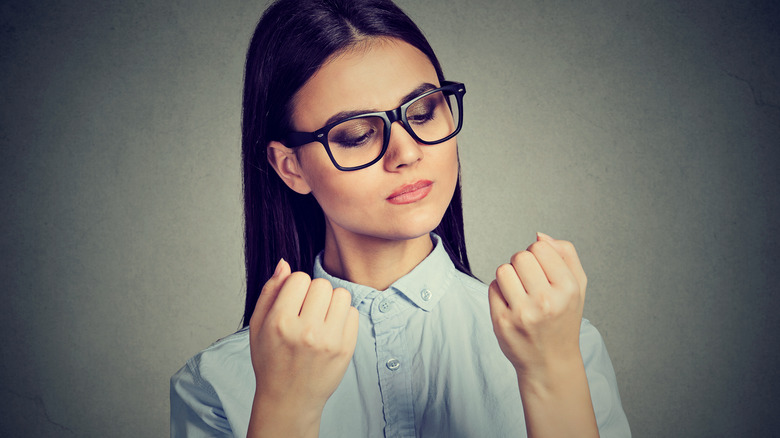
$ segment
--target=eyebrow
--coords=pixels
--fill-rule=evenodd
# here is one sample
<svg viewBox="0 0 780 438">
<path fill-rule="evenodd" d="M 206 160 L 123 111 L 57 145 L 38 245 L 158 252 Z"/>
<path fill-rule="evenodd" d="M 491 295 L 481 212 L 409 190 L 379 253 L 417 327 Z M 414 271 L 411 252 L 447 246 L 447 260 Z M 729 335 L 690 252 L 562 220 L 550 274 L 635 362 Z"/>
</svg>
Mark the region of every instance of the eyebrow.
<svg viewBox="0 0 780 438">
<path fill-rule="evenodd" d="M 359 115 L 368 113 L 379 112 L 379 110 L 373 109 L 363 109 L 359 110 L 342 111 L 335 114 L 328 119 L 323 126 L 327 126 L 335 122 Z M 434 84 L 428 83 L 422 83 L 409 93 L 400 99 L 399 106 L 425 93 L 426 92 L 438 88 Z"/>
</svg>

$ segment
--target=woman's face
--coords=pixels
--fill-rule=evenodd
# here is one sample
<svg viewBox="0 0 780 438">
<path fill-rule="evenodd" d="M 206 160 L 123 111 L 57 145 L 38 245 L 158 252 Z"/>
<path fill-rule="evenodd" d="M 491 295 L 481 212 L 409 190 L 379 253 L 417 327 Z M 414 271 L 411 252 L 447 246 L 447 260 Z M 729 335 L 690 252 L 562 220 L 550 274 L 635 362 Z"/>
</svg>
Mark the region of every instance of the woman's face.
<svg viewBox="0 0 780 438">
<path fill-rule="evenodd" d="M 455 138 L 436 145 L 418 144 L 403 127 L 400 121 L 393 123 L 387 150 L 381 160 L 369 167 L 354 171 L 340 171 L 331 162 L 321 143 L 310 143 L 298 149 L 297 154 L 287 155 L 299 179 L 292 188 L 302 193 L 311 192 L 323 209 L 328 228 L 337 237 L 347 235 L 395 240 L 410 239 L 425 235 L 438 225 L 452 198 L 458 175 L 457 147 Z M 397 107 L 409 98 L 410 93 L 429 83 L 433 89 L 440 86 L 434 67 L 424 54 L 409 44 L 395 39 L 373 39 L 364 46 L 337 55 L 324 64 L 296 94 L 292 114 L 293 129 L 310 133 L 322 127 L 336 114 L 356 111 L 363 112 L 386 111 Z"/>
</svg>

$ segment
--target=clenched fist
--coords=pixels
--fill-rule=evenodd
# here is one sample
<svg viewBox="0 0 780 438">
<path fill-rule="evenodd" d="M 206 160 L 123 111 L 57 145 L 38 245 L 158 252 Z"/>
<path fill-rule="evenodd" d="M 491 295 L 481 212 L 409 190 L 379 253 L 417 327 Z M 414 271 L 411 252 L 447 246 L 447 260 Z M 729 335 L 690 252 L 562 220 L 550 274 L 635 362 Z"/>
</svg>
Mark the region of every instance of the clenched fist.
<svg viewBox="0 0 780 438">
<path fill-rule="evenodd" d="M 538 232 L 537 239 L 526 251 L 516 253 L 509 264 L 504 264 L 497 269 L 496 278 L 489 286 L 489 296 L 491 316 L 495 333 L 502 351 L 514 366 L 517 374 L 528 438 L 553 437 L 599 437 L 583 361 L 579 346 L 579 337 L 587 280 L 574 247 L 570 242 L 557 240 Z"/>
<path fill-rule="evenodd" d="M 290 265 L 281 259 L 274 274 L 264 286 L 249 324 L 251 357 L 256 380 L 256 390 L 250 427 L 250 436 L 316 436 L 322 409 L 342 379 L 355 349 L 358 330 L 358 310 L 351 306 L 351 294 L 343 288 L 334 289 L 326 279 L 311 279 L 305 272 L 290 273 Z"/>
<path fill-rule="evenodd" d="M 581 360 L 579 345 L 579 332 L 583 309 L 587 280 L 574 247 L 570 242 L 556 240 L 539 232 L 536 241 L 527 250 L 516 253 L 511 259 L 511 263 L 502 265 L 496 270 L 496 279 L 489 285 L 489 299 L 494 330 L 502 350 L 520 375 L 536 373 L 554 366 L 562 361 Z"/>
</svg>

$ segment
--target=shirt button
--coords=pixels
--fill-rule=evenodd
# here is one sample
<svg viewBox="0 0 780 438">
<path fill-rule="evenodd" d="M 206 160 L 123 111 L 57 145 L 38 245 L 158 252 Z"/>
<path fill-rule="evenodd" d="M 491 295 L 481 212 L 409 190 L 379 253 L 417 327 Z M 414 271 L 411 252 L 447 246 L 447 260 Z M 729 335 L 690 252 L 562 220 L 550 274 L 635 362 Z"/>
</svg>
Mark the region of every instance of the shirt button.
<svg viewBox="0 0 780 438">
<path fill-rule="evenodd" d="M 380 311 L 380 312 L 385 313 L 389 311 L 391 307 L 392 302 L 389 300 L 385 300 L 380 303 L 378 307 Z"/>
<path fill-rule="evenodd" d="M 421 297 L 424 301 L 428 301 L 430 300 L 432 295 L 431 291 L 427 289 L 423 289 L 421 292 Z"/>
<path fill-rule="evenodd" d="M 393 371 L 397 370 L 400 366 L 400 361 L 394 358 L 389 360 L 386 363 L 387 368 L 392 371 Z"/>
</svg>

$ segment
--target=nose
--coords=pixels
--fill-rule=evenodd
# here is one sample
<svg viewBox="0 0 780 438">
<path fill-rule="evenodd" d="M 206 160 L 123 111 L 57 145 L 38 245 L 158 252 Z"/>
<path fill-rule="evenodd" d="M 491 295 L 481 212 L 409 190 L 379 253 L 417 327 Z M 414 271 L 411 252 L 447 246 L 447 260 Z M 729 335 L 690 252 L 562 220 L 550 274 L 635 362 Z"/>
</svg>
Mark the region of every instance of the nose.
<svg viewBox="0 0 780 438">
<path fill-rule="evenodd" d="M 401 121 L 395 121 L 392 125 L 388 142 L 387 150 L 384 157 L 384 164 L 387 171 L 396 171 L 406 167 L 414 166 L 418 162 L 422 160 L 423 156 L 422 145 L 417 142 L 406 130 Z"/>
</svg>

